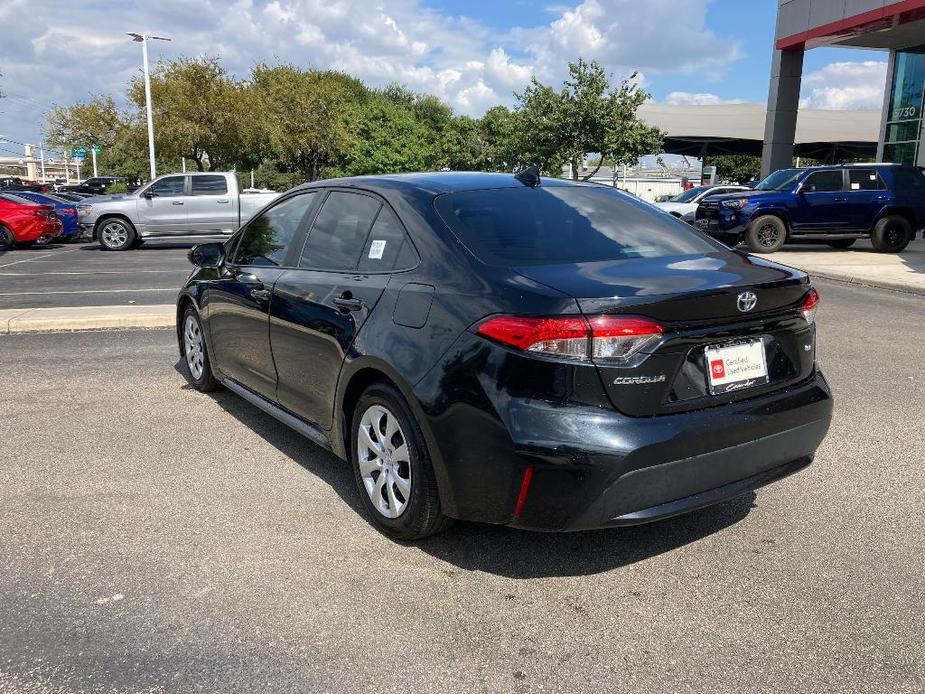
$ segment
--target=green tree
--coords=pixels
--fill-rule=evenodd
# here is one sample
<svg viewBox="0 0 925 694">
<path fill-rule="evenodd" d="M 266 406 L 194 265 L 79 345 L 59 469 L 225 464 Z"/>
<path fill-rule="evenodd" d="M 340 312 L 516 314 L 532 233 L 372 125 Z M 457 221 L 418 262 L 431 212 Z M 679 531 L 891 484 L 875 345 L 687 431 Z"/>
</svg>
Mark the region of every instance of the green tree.
<svg viewBox="0 0 925 694">
<path fill-rule="evenodd" d="M 572 178 L 587 180 L 597 173 L 603 161 L 634 162 L 640 155 L 661 152 L 664 137 L 658 130 L 647 125 L 637 117 L 637 109 L 650 96 L 634 83 L 635 74 L 621 81 L 617 88 L 612 88 L 603 67 L 595 61 L 580 60 L 569 64 L 569 75 L 559 92 L 533 78 L 524 92 L 516 95 L 520 103 L 516 111 L 514 140 L 520 157 L 526 162 L 539 164 L 546 172 L 557 174 L 565 163 L 571 164 Z M 583 164 L 592 153 L 598 155 L 596 166 L 582 177 L 580 173 Z"/>
<path fill-rule="evenodd" d="M 479 120 L 482 155 L 479 168 L 489 171 L 497 171 L 510 172 L 522 167 L 525 161 L 522 153 L 519 149 L 518 135 L 520 115 L 504 106 L 495 106 L 487 110 L 483 117 Z"/>
<path fill-rule="evenodd" d="M 721 181 L 730 181 L 742 184 L 760 177 L 761 158 L 756 156 L 744 155 L 711 156 L 707 163 L 716 167 L 716 180 Z"/>
<path fill-rule="evenodd" d="M 381 94 L 373 94 L 365 105 L 357 129 L 353 147 L 342 170 L 345 175 L 355 175 L 430 170 L 439 168 L 441 157 L 440 143 L 433 138 L 425 125 L 416 119 L 413 110 Z"/>
<path fill-rule="evenodd" d="M 259 64 L 253 68 L 252 75 L 256 111 L 252 116 L 260 122 L 265 156 L 276 160 L 283 171 L 300 173 L 303 180 L 313 181 L 323 177 L 350 155 L 355 143 L 355 124 L 362 114 L 361 94 L 349 78 L 336 72 L 314 70 L 306 72 L 292 65 L 267 66 Z"/>
<path fill-rule="evenodd" d="M 248 145 L 252 135 L 250 128 L 252 93 L 247 84 L 230 77 L 218 58 L 205 57 L 196 59 L 181 58 L 174 61 L 158 63 L 151 75 L 152 109 L 155 128 L 157 149 L 166 157 L 177 160 L 183 157 L 192 161 L 199 171 L 225 169 L 235 165 L 247 165 Z M 140 113 L 145 107 L 144 83 L 141 77 L 135 77 L 130 85 L 129 96 Z"/>
<path fill-rule="evenodd" d="M 461 171 L 473 171 L 485 168 L 485 144 L 482 138 L 482 124 L 477 120 L 468 116 L 461 116 L 452 119 L 443 131 L 442 142 L 443 156 L 447 169 Z"/>
</svg>

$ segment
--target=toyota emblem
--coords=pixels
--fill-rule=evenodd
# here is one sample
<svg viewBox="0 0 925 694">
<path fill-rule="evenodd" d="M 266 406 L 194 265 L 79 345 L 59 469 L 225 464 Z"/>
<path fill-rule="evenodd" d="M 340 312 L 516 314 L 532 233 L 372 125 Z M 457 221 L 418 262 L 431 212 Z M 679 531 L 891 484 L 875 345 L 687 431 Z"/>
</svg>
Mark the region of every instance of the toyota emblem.
<svg viewBox="0 0 925 694">
<path fill-rule="evenodd" d="M 737 298 L 737 307 L 740 312 L 749 312 L 757 305 L 757 297 L 755 293 L 751 291 L 746 291 L 739 294 Z"/>
</svg>

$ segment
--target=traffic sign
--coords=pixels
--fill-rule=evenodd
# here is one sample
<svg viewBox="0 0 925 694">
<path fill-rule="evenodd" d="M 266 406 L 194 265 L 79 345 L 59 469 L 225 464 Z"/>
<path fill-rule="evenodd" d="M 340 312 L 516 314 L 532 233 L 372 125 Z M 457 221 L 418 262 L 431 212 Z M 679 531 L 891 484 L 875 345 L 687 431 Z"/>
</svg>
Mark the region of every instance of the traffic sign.
<svg viewBox="0 0 925 694">
<path fill-rule="evenodd" d="M 76 159 L 82 159 L 86 157 L 87 153 L 85 149 L 81 148 L 75 148 L 71 150 L 71 155 Z"/>
<path fill-rule="evenodd" d="M 100 152 L 100 146 L 98 145 L 93 145 L 91 148 L 91 149 L 94 153 L 98 155 Z"/>
</svg>

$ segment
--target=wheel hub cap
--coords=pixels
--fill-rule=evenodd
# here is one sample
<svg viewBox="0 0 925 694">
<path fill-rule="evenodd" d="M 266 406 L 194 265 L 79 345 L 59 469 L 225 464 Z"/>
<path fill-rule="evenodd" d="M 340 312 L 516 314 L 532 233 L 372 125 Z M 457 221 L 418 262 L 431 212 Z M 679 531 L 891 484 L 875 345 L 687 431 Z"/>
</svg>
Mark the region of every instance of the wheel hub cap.
<svg viewBox="0 0 925 694">
<path fill-rule="evenodd" d="M 357 429 L 357 454 L 361 478 L 365 489 L 375 509 L 386 518 L 397 518 L 404 512 L 410 500 L 411 492 L 411 465 L 406 437 L 395 415 L 382 405 L 373 405 L 363 413 Z"/>
<path fill-rule="evenodd" d="M 204 355 L 203 340 L 199 324 L 193 315 L 189 315 L 186 319 L 184 326 L 184 349 L 186 361 L 189 369 L 195 380 L 201 379 L 204 369 Z"/>
</svg>

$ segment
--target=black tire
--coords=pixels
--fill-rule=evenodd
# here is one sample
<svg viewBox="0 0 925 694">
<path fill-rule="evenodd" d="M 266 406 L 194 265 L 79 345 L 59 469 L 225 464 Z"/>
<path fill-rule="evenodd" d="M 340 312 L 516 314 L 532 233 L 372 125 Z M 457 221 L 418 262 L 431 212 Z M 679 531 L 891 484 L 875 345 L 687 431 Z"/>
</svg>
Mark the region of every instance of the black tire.
<svg viewBox="0 0 925 694">
<path fill-rule="evenodd" d="M 4 225 L 0 224 L 0 252 L 3 252 L 12 249 L 15 243 L 15 238 L 10 230 Z"/>
<path fill-rule="evenodd" d="M 123 219 L 115 218 L 108 218 L 101 221 L 97 230 L 97 237 L 101 249 L 109 251 L 122 251 L 131 249 L 135 243 L 137 235 L 132 225 Z"/>
<path fill-rule="evenodd" d="M 877 221 L 871 236 L 872 245 L 877 251 L 889 253 L 899 253 L 907 247 L 914 235 L 910 224 L 905 218 L 895 215 L 888 215 Z"/>
<path fill-rule="evenodd" d="M 764 215 L 756 218 L 750 222 L 745 234 L 745 240 L 750 252 L 755 253 L 771 253 L 779 251 L 786 241 L 787 235 L 787 225 L 778 217 L 771 215 Z"/>
<path fill-rule="evenodd" d="M 834 249 L 847 249 L 851 247 L 856 241 L 856 239 L 839 239 L 835 240 L 832 240 L 824 242 Z"/>
<path fill-rule="evenodd" d="M 394 387 L 381 383 L 370 386 L 361 396 L 354 410 L 351 422 L 351 458 L 358 495 L 374 525 L 384 533 L 398 540 L 417 540 L 439 533 L 448 527 L 452 521 L 442 514 L 436 479 L 427 447 L 419 425 L 406 401 Z M 410 485 L 410 493 L 397 517 L 389 517 L 373 503 L 372 496 L 378 493 L 383 503 L 390 506 L 389 499 L 403 499 L 397 486 L 391 486 L 388 494 L 376 484 L 384 474 L 383 462 L 370 476 L 373 491 L 367 490 L 360 462 L 360 433 L 366 412 L 374 412 L 377 407 L 382 408 L 397 420 L 399 429 L 393 433 L 390 445 L 401 442 L 407 446 L 408 462 L 393 462 L 389 456 L 388 464 L 394 465 L 395 475 L 403 476 L 406 469 Z M 384 432 L 371 432 L 371 438 L 382 446 Z"/>
<path fill-rule="evenodd" d="M 34 247 L 37 243 L 34 241 L 27 241 L 25 242 L 17 242 L 14 244 L 16 248 L 21 249 L 28 249 Z"/>
<path fill-rule="evenodd" d="M 215 378 L 211 369 L 211 363 L 200 317 L 194 307 L 190 305 L 184 313 L 180 333 L 180 349 L 190 382 L 196 389 L 202 392 L 209 392 L 218 389 L 220 384 Z M 195 333 L 198 337 L 198 349 L 195 349 L 196 341 L 192 334 L 187 334 L 188 322 L 192 322 L 195 326 Z M 193 357 L 189 356 L 190 345 L 194 346 Z"/>
</svg>

